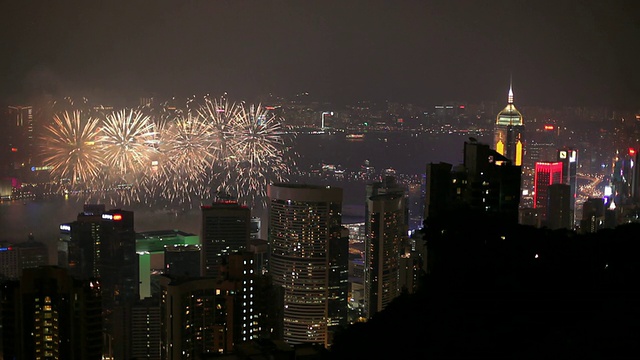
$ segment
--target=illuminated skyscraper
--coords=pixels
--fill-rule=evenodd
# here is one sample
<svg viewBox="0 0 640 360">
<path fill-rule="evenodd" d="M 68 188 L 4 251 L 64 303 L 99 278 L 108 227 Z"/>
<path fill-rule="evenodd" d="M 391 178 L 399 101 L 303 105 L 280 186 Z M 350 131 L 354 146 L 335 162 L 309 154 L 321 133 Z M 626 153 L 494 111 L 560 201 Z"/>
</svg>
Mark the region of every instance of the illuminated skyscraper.
<svg viewBox="0 0 640 360">
<path fill-rule="evenodd" d="M 496 151 L 500 154 L 511 160 L 512 164 L 518 166 L 522 166 L 525 149 L 524 129 L 523 116 L 515 107 L 512 86 L 510 86 L 508 97 L 508 102 L 505 108 L 498 113 L 494 127 L 494 138 L 493 145 Z"/>
<path fill-rule="evenodd" d="M 269 271 L 273 279 L 273 285 L 281 289 L 283 305 L 283 339 L 291 344 L 312 343 L 321 344 L 328 347 L 332 341 L 328 324 L 334 323 L 328 310 L 329 289 L 333 287 L 329 273 L 333 267 L 332 258 L 338 258 L 331 248 L 340 238 L 347 242 L 349 237 L 343 238 L 342 215 L 342 202 L 343 192 L 341 188 L 310 185 L 286 184 L 281 183 L 268 186 L 269 210 L 269 220 L 268 239 L 271 249 Z M 340 305 L 346 308 L 347 300 L 346 295 Z"/>
<path fill-rule="evenodd" d="M 535 187 L 534 194 L 534 208 L 538 209 L 538 213 L 541 217 L 543 222 L 547 219 L 547 209 L 548 203 L 549 185 L 562 183 L 562 175 L 563 167 L 561 162 L 537 162 L 535 165 L 535 178 L 534 183 Z"/>
</svg>

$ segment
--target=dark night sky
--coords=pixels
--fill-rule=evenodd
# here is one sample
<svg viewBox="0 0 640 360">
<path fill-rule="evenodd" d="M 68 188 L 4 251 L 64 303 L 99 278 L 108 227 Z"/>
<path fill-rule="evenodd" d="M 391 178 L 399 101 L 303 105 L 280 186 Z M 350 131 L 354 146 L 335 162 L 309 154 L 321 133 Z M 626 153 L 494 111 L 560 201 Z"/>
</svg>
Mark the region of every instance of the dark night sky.
<svg viewBox="0 0 640 360">
<path fill-rule="evenodd" d="M 0 15 L 0 95 L 7 101 L 18 101 L 43 90 L 56 96 L 86 96 L 110 101 L 117 96 L 182 96 L 229 93 L 230 98 L 251 100 L 267 92 L 286 97 L 305 91 L 318 99 L 340 103 L 362 100 L 386 100 L 431 104 L 448 100 L 504 102 L 512 74 L 517 105 L 570 105 L 640 107 L 640 6 L 638 1 L 548 0 L 491 0 L 385 1 L 325 0 L 273 1 L 269 0 L 149 1 L 55 1 L 3 0 Z"/>
</svg>

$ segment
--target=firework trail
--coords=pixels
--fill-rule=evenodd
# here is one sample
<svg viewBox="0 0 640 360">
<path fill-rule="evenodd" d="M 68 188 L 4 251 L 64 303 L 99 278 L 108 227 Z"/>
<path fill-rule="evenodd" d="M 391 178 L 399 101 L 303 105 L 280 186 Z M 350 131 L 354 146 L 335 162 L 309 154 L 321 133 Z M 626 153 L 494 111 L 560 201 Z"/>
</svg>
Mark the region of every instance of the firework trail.
<svg viewBox="0 0 640 360">
<path fill-rule="evenodd" d="M 96 141 L 99 137 L 100 131 L 98 125 L 98 119 L 86 117 L 79 110 L 55 115 L 53 119 L 53 123 L 45 127 L 45 133 L 42 138 L 43 142 L 44 166 L 51 166 L 51 173 L 55 178 L 68 179 L 70 188 L 80 184 L 89 185 L 94 182 L 101 170 L 103 163 L 98 145 Z"/>
</svg>

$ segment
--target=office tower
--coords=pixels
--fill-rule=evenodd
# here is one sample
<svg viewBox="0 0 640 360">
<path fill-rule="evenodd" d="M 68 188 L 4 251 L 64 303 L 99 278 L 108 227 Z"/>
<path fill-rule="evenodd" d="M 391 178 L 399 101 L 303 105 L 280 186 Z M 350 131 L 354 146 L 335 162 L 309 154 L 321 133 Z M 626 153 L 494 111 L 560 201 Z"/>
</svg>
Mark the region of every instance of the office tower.
<svg viewBox="0 0 640 360">
<path fill-rule="evenodd" d="M 45 265 L 49 265 L 49 254 L 48 249 L 44 243 L 38 242 L 30 235 L 28 242 L 13 244 L 2 244 L 0 247 L 0 276 L 7 279 L 16 280 L 20 278 L 24 269 L 35 268 Z"/>
<path fill-rule="evenodd" d="M 575 206 L 577 195 L 577 179 L 578 157 L 578 151 L 574 148 L 567 147 L 557 150 L 556 160 L 562 163 L 563 167 L 562 175 L 562 183 L 566 184 L 570 186 L 570 207 L 572 222 L 576 222 Z"/>
<path fill-rule="evenodd" d="M 152 298 L 147 298 L 136 303 L 131 309 L 131 355 L 130 359 L 136 359 L 161 360 L 161 325 L 160 302 L 157 296 Z"/>
<path fill-rule="evenodd" d="M 515 107 L 512 86 L 509 87 L 508 100 L 506 107 L 498 113 L 494 127 L 494 138 L 493 145 L 496 151 L 511 161 L 514 166 L 522 166 L 525 149 L 524 129 L 523 116 Z"/>
<path fill-rule="evenodd" d="M 258 217 L 251 217 L 250 222 L 250 237 L 251 239 L 255 239 L 262 238 L 261 235 L 261 219 Z"/>
<path fill-rule="evenodd" d="M 633 188 L 632 183 L 636 158 L 634 149 L 629 149 L 621 154 L 617 154 L 614 162 L 613 171 L 611 175 L 612 192 L 612 197 L 618 207 L 630 204 L 632 201 Z"/>
<path fill-rule="evenodd" d="M 136 251 L 136 234 L 134 228 L 134 212 L 120 209 L 112 209 L 101 214 L 102 222 L 101 228 L 102 238 L 100 246 L 100 260 L 98 264 L 99 271 L 98 276 L 101 280 L 104 295 L 103 304 L 107 309 L 110 305 L 131 304 L 139 298 L 139 260 Z"/>
<path fill-rule="evenodd" d="M 104 204 L 85 204 L 82 212 L 77 215 L 77 220 L 73 222 L 60 225 L 60 238 L 58 244 L 58 266 L 69 269 L 69 273 L 76 278 L 81 279 L 87 279 L 100 276 L 99 266 L 101 258 L 101 249 L 103 236 L 102 227 L 103 221 L 102 214 L 106 212 Z"/>
<path fill-rule="evenodd" d="M 571 211 L 570 204 L 572 199 L 570 185 L 561 183 L 556 183 L 548 186 L 547 217 L 545 223 L 547 227 L 554 230 L 557 229 L 564 229 L 573 230 L 573 212 Z"/>
<path fill-rule="evenodd" d="M 558 147 L 560 127 L 550 122 L 540 125 L 536 125 L 531 131 L 527 133 L 526 150 L 526 155 L 523 161 L 522 193 L 522 208 L 533 208 L 534 178 L 535 163 L 553 160 L 558 157 Z"/>
<path fill-rule="evenodd" d="M 635 165 L 632 172 L 631 177 L 632 178 L 631 183 L 631 194 L 632 198 L 636 203 L 640 201 L 640 166 L 638 166 L 638 161 L 640 161 L 640 152 L 638 148 L 629 148 L 629 155 L 633 158 Z"/>
<path fill-rule="evenodd" d="M 426 165 L 425 180 L 425 192 L 424 219 L 440 215 L 444 215 L 449 209 L 451 205 L 452 199 L 451 189 L 452 185 L 452 165 L 447 163 L 439 162 L 441 163 L 430 163 Z"/>
<path fill-rule="evenodd" d="M 164 273 L 174 277 L 199 277 L 201 269 L 201 249 L 200 245 L 174 245 L 164 247 Z"/>
<path fill-rule="evenodd" d="M 140 299 L 152 296 L 151 285 L 151 276 L 153 272 L 160 272 L 164 271 L 165 265 L 165 248 L 171 248 L 175 246 L 194 245 L 199 246 L 200 240 L 197 235 L 178 230 L 173 229 L 171 230 L 156 230 L 136 233 L 136 251 L 138 255 L 140 284 L 139 285 L 139 295 Z M 191 270 L 191 276 L 200 276 L 200 268 L 196 271 Z M 199 258 L 197 262 L 190 264 L 190 266 L 199 265 L 200 261 Z M 198 249 L 197 255 L 201 255 Z"/>
<path fill-rule="evenodd" d="M 241 205 L 236 201 L 223 198 L 217 198 L 212 205 L 201 206 L 202 220 L 202 229 L 201 233 L 202 241 L 202 270 L 201 275 L 209 277 L 217 277 L 222 256 L 232 252 L 246 249 L 250 238 L 251 226 L 251 211 L 248 207 Z"/>
<path fill-rule="evenodd" d="M 34 110 L 32 106 L 15 105 L 13 106 L 8 106 L 8 115 L 9 121 L 6 129 L 9 134 L 11 143 L 11 149 L 16 149 L 11 153 L 16 155 L 13 162 L 10 167 L 14 169 L 24 168 L 28 169 L 32 164 L 32 160 L 34 153 Z"/>
<path fill-rule="evenodd" d="M 101 214 L 99 257 L 97 265 L 98 274 L 102 287 L 102 299 L 105 330 L 105 341 L 113 351 L 113 356 L 117 359 L 129 356 L 131 349 L 131 319 L 130 315 L 131 307 L 139 298 L 139 260 L 136 251 L 136 236 L 134 228 L 134 212 L 120 209 L 112 209 Z"/>
<path fill-rule="evenodd" d="M 543 223 L 547 220 L 548 186 L 552 184 L 562 183 L 563 174 L 562 176 L 563 167 L 561 162 L 537 162 L 535 165 L 535 178 L 534 183 L 535 187 L 534 198 L 534 207 L 540 215 Z"/>
<path fill-rule="evenodd" d="M 370 318 L 376 313 L 382 310 L 396 297 L 400 294 L 400 259 L 401 253 L 408 241 L 408 233 L 406 192 L 404 188 L 396 184 L 394 178 L 386 178 L 384 182 L 368 184 L 365 211 L 365 229 L 366 235 L 364 257 L 365 262 L 364 275 L 364 294 L 365 316 Z"/>
<path fill-rule="evenodd" d="M 2 299 L 3 358 L 8 359 L 43 359 L 98 360 L 102 359 L 102 332 L 101 299 L 98 281 L 92 280 L 78 280 L 71 277 L 66 269 L 48 265 L 35 268 L 25 269 L 19 281 L 10 281 L 3 284 L 1 293 Z"/>
<path fill-rule="evenodd" d="M 257 274 L 263 274 L 267 273 L 268 269 L 268 265 L 269 251 L 268 241 L 264 239 L 250 239 L 249 244 L 247 249 L 254 254 L 254 258 L 255 270 Z"/>
<path fill-rule="evenodd" d="M 452 181 L 454 187 L 453 198 L 454 206 L 462 206 L 474 211 L 479 211 L 489 215 L 498 217 L 506 222 L 517 223 L 521 190 L 521 166 L 513 165 L 509 160 L 493 149 L 473 139 L 464 143 L 463 166 L 454 168 Z"/>
<path fill-rule="evenodd" d="M 580 232 L 584 234 L 589 233 L 595 233 L 604 228 L 605 222 L 605 204 L 603 198 L 588 198 L 583 204 L 582 214 L 582 218 L 580 222 Z"/>
<path fill-rule="evenodd" d="M 269 271 L 273 279 L 273 283 L 280 291 L 284 307 L 283 316 L 283 339 L 291 344 L 316 343 L 328 347 L 330 338 L 328 324 L 333 323 L 328 314 L 327 301 L 329 296 L 328 289 L 335 285 L 329 283 L 329 269 L 333 266 L 330 262 L 332 254 L 331 244 L 343 236 L 341 223 L 342 201 L 343 192 L 341 188 L 300 184 L 277 183 L 268 186 L 269 212 L 268 240 L 271 247 Z M 342 306 L 347 307 L 346 299 Z"/>
</svg>

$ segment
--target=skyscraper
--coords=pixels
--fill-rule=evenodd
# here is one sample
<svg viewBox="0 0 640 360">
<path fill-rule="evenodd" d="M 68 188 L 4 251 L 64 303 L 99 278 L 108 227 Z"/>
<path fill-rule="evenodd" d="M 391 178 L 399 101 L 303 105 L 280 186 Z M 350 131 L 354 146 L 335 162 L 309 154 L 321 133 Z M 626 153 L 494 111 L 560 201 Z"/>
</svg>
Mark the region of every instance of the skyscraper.
<svg viewBox="0 0 640 360">
<path fill-rule="evenodd" d="M 341 188 L 299 184 L 278 183 L 268 186 L 269 210 L 268 240 L 271 247 L 269 270 L 275 286 L 280 288 L 283 305 L 283 339 L 291 344 L 314 343 L 330 346 L 331 330 L 327 324 L 333 323 L 327 307 L 328 289 L 335 285 L 330 283 L 329 269 L 333 268 L 331 246 L 343 236 L 342 217 L 342 202 L 343 192 Z M 347 307 L 346 295 L 342 306 Z"/>
<path fill-rule="evenodd" d="M 511 160 L 512 164 L 518 166 L 522 166 L 525 149 L 524 128 L 523 117 L 519 110 L 515 107 L 512 86 L 510 85 L 508 96 L 508 101 L 506 107 L 498 113 L 494 127 L 494 138 L 493 145 L 496 151 L 507 158 Z"/>
<path fill-rule="evenodd" d="M 83 212 L 79 213 L 75 222 L 60 224 L 60 238 L 58 244 L 58 265 L 65 268 L 68 268 L 71 275 L 79 279 L 86 279 L 100 276 L 101 247 L 104 235 L 102 229 L 103 221 L 102 214 L 106 212 L 104 204 L 85 204 L 83 208 Z"/>
<path fill-rule="evenodd" d="M 228 199 L 219 198 L 211 205 L 201 206 L 202 218 L 202 230 L 201 234 L 202 242 L 202 276 L 213 277 L 217 277 L 223 256 L 235 251 L 239 251 L 247 248 L 249 240 L 251 237 L 251 211 L 248 207 L 241 205 L 236 201 Z"/>
<path fill-rule="evenodd" d="M 549 192 L 548 187 L 553 184 L 562 183 L 562 162 L 537 162 L 535 165 L 535 178 L 534 183 L 535 187 L 534 194 L 534 208 L 537 208 L 543 222 L 547 219 L 548 194 Z"/>
<path fill-rule="evenodd" d="M 370 317 L 382 310 L 396 297 L 400 294 L 400 272 L 399 274 L 401 252 L 407 244 L 408 238 L 407 199 L 405 189 L 397 184 L 393 177 L 387 177 L 384 182 L 368 184 L 365 211 L 365 231 L 367 235 L 365 241 L 364 296 L 365 316 Z"/>
<path fill-rule="evenodd" d="M 546 214 L 547 212 L 546 226 L 551 229 L 573 229 L 573 214 L 570 208 L 571 197 L 570 192 L 570 187 L 568 184 L 558 183 L 547 186 L 547 199 Z"/>
<path fill-rule="evenodd" d="M 572 223 L 576 223 L 575 206 L 577 194 L 577 179 L 578 157 L 578 150 L 570 147 L 565 147 L 557 150 L 557 160 L 563 164 L 562 179 L 562 183 L 569 185 L 569 205 L 571 213 L 570 215 Z"/>
</svg>

